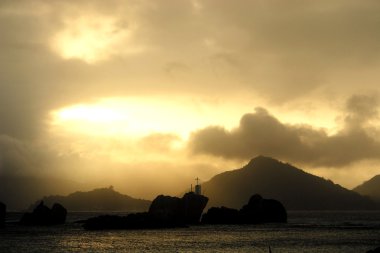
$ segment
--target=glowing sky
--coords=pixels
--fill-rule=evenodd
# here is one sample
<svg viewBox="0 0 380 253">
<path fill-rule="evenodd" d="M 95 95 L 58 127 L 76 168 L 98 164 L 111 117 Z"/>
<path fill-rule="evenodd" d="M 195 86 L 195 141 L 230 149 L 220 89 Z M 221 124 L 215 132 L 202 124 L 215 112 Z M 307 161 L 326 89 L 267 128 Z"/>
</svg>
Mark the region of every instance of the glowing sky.
<svg viewBox="0 0 380 253">
<path fill-rule="evenodd" d="M 380 157 L 378 84 L 380 80 L 380 37 L 378 30 L 380 3 L 376 1 L 341 0 L 319 1 L 295 1 L 164 0 L 56 1 L 22 0 L 0 2 L 0 174 L 58 176 L 76 180 L 113 184 L 137 196 L 152 196 L 159 191 L 177 192 L 181 185 L 198 176 L 205 180 L 219 172 L 239 167 L 255 156 L 261 154 L 275 157 L 337 182 L 347 187 L 352 187 L 380 173 Z M 163 179 L 165 187 L 156 180 Z"/>
</svg>

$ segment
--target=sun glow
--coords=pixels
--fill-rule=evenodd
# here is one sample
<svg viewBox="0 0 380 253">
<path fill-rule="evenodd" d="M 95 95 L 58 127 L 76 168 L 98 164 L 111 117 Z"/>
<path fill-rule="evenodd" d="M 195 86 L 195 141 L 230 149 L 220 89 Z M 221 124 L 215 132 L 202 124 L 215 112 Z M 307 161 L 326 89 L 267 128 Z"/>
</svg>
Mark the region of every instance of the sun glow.
<svg viewBox="0 0 380 253">
<path fill-rule="evenodd" d="M 240 115 L 236 113 L 226 113 L 222 110 L 218 112 L 215 109 L 205 105 L 200 105 L 189 99 L 183 99 L 173 100 L 148 98 L 150 99 L 136 98 L 109 98 L 101 100 L 94 104 L 80 104 L 67 107 L 52 112 L 53 119 L 52 126 L 57 127 L 66 131 L 88 135 L 113 136 L 132 136 L 139 137 L 155 133 L 174 133 L 182 138 L 186 139 L 192 131 L 210 124 L 214 124 L 223 123 L 227 121 L 236 123 Z"/>
<path fill-rule="evenodd" d="M 94 103 L 82 104 L 78 104 L 58 109 L 52 112 L 52 129 L 76 134 L 91 135 L 89 136 L 140 137 L 156 133 L 167 133 L 174 134 L 186 140 L 193 131 L 212 125 L 216 125 L 231 129 L 237 127 L 243 112 L 252 113 L 251 104 L 237 106 L 234 101 L 205 101 L 188 97 L 167 98 L 161 97 L 131 97 L 127 98 L 121 97 L 113 97 L 101 99 Z M 334 126 L 333 121 L 315 122 L 311 120 L 305 122 L 308 118 L 304 115 L 286 115 L 282 114 L 281 122 L 293 124 L 302 123 L 310 123 L 320 127 L 325 127 L 326 130 L 334 130 Z M 281 115 L 276 112 L 275 115 Z"/>
</svg>

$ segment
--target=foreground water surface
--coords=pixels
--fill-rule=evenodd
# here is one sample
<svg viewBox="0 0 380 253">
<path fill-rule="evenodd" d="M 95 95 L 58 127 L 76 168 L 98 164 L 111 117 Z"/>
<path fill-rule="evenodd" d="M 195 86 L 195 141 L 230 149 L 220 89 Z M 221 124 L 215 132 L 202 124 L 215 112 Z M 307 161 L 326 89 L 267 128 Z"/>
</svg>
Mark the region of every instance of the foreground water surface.
<svg viewBox="0 0 380 253">
<path fill-rule="evenodd" d="M 20 214 L 14 213 L 8 214 L 7 219 L 8 223 L 5 229 L 0 230 L 0 252 L 268 252 L 269 245 L 273 253 L 282 252 L 350 252 L 354 253 L 365 252 L 370 249 L 380 246 L 380 212 L 289 212 L 289 223 L 277 225 L 273 224 L 240 226 L 222 225 L 193 226 L 189 228 L 154 230 L 121 230 L 99 231 L 86 231 L 75 221 L 99 215 L 101 213 L 69 213 L 67 225 L 48 227 L 24 227 L 12 223 L 20 218 Z"/>
</svg>

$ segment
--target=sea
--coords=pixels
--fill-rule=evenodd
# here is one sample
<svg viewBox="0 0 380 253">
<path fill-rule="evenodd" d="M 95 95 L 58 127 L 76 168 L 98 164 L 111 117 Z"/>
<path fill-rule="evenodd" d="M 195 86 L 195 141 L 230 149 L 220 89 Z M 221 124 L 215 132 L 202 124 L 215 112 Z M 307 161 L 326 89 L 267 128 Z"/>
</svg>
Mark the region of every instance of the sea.
<svg viewBox="0 0 380 253">
<path fill-rule="evenodd" d="M 66 224 L 52 227 L 29 227 L 21 226 L 16 223 L 21 217 L 22 213 L 7 213 L 6 228 L 0 230 L 0 252 L 259 252 L 286 253 L 305 252 L 316 253 L 322 252 L 363 253 L 380 246 L 380 211 L 349 211 L 345 212 L 339 211 L 289 211 L 287 224 L 237 225 L 202 225 L 185 228 L 148 230 L 122 230 L 88 231 L 84 230 L 81 224 L 76 221 L 104 214 L 93 212 L 79 212 L 69 213 Z M 111 213 L 124 216 L 127 213 Z"/>
</svg>

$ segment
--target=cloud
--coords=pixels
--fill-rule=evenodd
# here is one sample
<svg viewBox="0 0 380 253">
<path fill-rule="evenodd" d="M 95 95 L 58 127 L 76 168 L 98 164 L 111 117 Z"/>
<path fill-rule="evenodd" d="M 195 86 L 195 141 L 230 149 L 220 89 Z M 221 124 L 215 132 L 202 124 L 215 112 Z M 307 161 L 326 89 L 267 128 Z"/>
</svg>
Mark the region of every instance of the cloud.
<svg viewBox="0 0 380 253">
<path fill-rule="evenodd" d="M 379 65 L 379 56 L 376 49 L 376 45 L 380 38 L 373 34 L 375 28 L 374 21 L 379 16 L 373 11 L 379 9 L 379 4 L 373 1 L 363 5 L 355 1 L 312 2 L 308 1 L 292 1 L 285 4 L 280 1 L 271 1 L 267 2 L 255 2 L 249 7 L 245 6 L 250 12 L 250 19 L 242 9 L 242 5 L 221 4 L 216 10 L 220 10 L 220 18 L 227 18 L 221 13 L 226 13 L 235 17 L 227 19 L 232 21 L 226 30 L 240 28 L 247 37 L 239 36 L 241 44 L 245 37 L 246 54 L 243 58 L 248 70 L 245 74 L 246 82 L 257 91 L 270 98 L 274 102 L 286 102 L 292 99 L 310 95 L 321 90 L 347 91 L 352 92 L 352 88 L 358 88 L 358 83 L 362 84 L 362 88 L 376 88 L 374 80 L 378 80 L 378 75 L 373 73 L 367 75 L 370 68 L 374 72 L 374 67 Z M 228 12 L 221 12 L 228 8 Z M 211 15 L 219 12 L 214 11 Z"/>
<path fill-rule="evenodd" d="M 377 23 L 380 11 L 380 3 L 373 1 L 362 2 L 354 1 L 290 1 L 285 4 L 281 1 L 232 1 L 226 0 L 190 1 L 123 1 L 119 0 L 105 1 L 34 1 L 2 1 L 0 11 L 0 53 L 2 57 L 0 64 L 0 133 L 20 138 L 32 138 L 45 130 L 48 111 L 70 104 L 107 96 L 121 96 L 161 94 L 190 93 L 215 96 L 215 89 L 219 97 L 228 97 L 231 92 L 257 94 L 264 99 L 277 103 L 284 103 L 300 98 L 323 99 L 326 90 L 331 94 L 353 94 L 364 89 L 376 89 L 380 78 L 378 70 L 380 57 L 377 47 L 380 42 Z M 75 51 L 90 44 L 101 53 L 84 57 L 99 57 L 104 60 L 89 64 L 77 57 L 62 58 L 50 45 L 59 34 L 69 37 L 69 43 L 74 38 L 87 38 L 91 41 L 99 36 L 106 41 L 98 40 L 94 43 L 73 43 Z M 75 20 L 86 20 L 85 24 L 75 26 Z M 99 23 L 102 32 L 98 34 L 93 31 Z M 145 48 L 137 54 L 128 53 L 139 48 Z"/>
<path fill-rule="evenodd" d="M 256 108 L 254 113 L 246 114 L 241 118 L 239 126 L 230 131 L 221 127 L 213 126 L 194 132 L 188 145 L 194 154 L 205 154 L 232 159 L 250 159 L 259 154 L 271 156 L 288 161 L 305 164 L 312 166 L 343 167 L 355 162 L 367 159 L 380 159 L 380 141 L 375 137 L 378 131 L 368 126 L 368 121 L 377 117 L 377 109 L 378 99 L 374 96 L 356 95 L 348 99 L 346 105 L 347 109 L 344 128 L 330 136 L 323 130 L 304 125 L 296 125 L 284 124 L 263 108 Z"/>
<path fill-rule="evenodd" d="M 172 134 L 156 133 L 154 133 L 147 136 L 145 136 L 138 141 L 138 144 L 141 146 L 142 150 L 150 151 L 154 151 L 160 153 L 167 153 L 173 150 L 174 149 L 176 144 L 180 146 L 182 141 L 179 136 Z"/>
<path fill-rule="evenodd" d="M 378 110 L 379 102 L 378 98 L 376 94 L 370 96 L 368 95 L 354 95 L 350 97 L 347 101 L 346 106 L 347 114 L 345 117 L 345 122 L 347 126 L 350 130 L 355 129 L 359 129 L 365 126 L 372 121 L 378 119 Z"/>
</svg>

